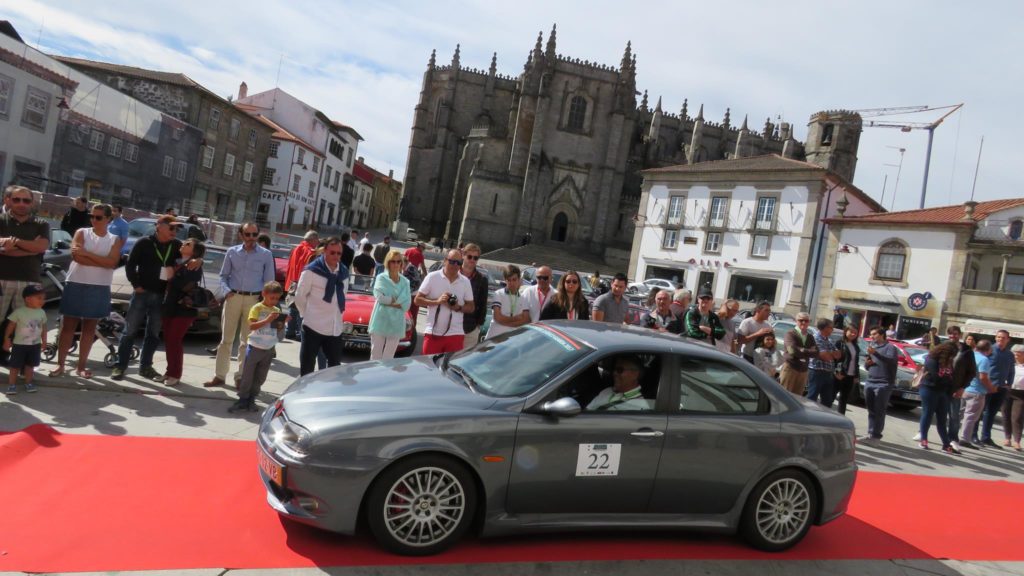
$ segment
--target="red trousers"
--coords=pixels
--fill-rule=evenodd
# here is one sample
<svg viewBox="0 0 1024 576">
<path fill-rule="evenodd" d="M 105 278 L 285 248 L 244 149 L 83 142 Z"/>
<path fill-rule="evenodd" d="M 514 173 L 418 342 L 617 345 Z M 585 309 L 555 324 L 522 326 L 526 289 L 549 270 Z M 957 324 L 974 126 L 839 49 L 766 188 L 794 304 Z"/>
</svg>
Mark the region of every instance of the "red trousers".
<svg viewBox="0 0 1024 576">
<path fill-rule="evenodd" d="M 194 321 L 195 317 L 162 317 L 162 325 L 167 365 L 165 373 L 165 377 L 181 378 L 183 369 L 183 359 L 184 353 L 183 344 L 184 336 Z"/>
<path fill-rule="evenodd" d="M 424 355 L 431 355 L 448 352 L 455 352 L 459 351 L 463 348 L 464 340 L 464 335 L 444 336 L 434 336 L 426 333 L 423 338 L 423 346 L 422 350 Z"/>
</svg>

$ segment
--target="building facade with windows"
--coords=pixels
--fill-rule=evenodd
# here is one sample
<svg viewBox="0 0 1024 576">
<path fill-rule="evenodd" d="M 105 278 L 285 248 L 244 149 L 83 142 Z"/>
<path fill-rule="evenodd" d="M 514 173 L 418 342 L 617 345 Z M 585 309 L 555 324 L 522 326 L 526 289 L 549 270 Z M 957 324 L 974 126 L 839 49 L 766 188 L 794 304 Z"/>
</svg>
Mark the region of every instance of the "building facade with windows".
<svg viewBox="0 0 1024 576">
<path fill-rule="evenodd" d="M 375 172 L 364 164 L 356 161 L 353 172 L 353 201 L 351 211 L 352 220 L 346 225 L 360 229 L 371 227 L 369 217 L 374 192 Z"/>
<path fill-rule="evenodd" d="M 309 167 L 317 175 L 311 214 L 308 221 L 323 229 L 339 228 L 344 221 L 344 211 L 346 207 L 343 200 L 345 175 L 353 172 L 355 154 L 361 137 L 354 129 L 332 120 L 315 108 L 279 88 L 250 95 L 244 81 L 239 88 L 238 105 L 250 113 L 264 116 L 315 150 L 316 154 Z M 308 207 L 303 204 L 296 204 L 295 211 L 303 210 Z"/>
<path fill-rule="evenodd" d="M 746 308 L 763 299 L 791 313 L 811 308 L 821 271 L 824 231 L 822 219 L 835 214 L 838 206 L 844 206 L 847 214 L 867 214 L 883 209 L 874 200 L 833 172 L 817 165 L 772 155 L 645 170 L 628 274 L 637 281 L 655 277 L 673 280 L 692 290 L 709 287 L 717 300 L 736 297 Z"/>
<path fill-rule="evenodd" d="M 325 159 L 314 147 L 262 115 L 256 113 L 255 117 L 274 130 L 269 148 L 267 164 L 261 176 L 262 189 L 256 221 L 263 227 L 271 229 L 293 229 L 300 230 L 309 227 L 313 221 L 317 203 L 317 192 Z"/>
<path fill-rule="evenodd" d="M 966 333 L 993 335 L 997 329 L 1006 328 L 1014 338 L 1024 338 L 1024 205 L 1024 197 L 891 213 L 856 216 L 841 214 L 829 219 L 829 237 L 818 314 L 831 314 L 837 308 L 847 311 L 848 321 L 864 330 L 873 325 L 894 325 L 899 339 L 917 338 L 934 325 L 943 333 L 949 324 L 961 325 Z"/>
<path fill-rule="evenodd" d="M 66 93 L 75 90 L 74 82 L 59 72 L 51 59 L 39 52 L 25 46 L 13 28 L 7 26 L 0 35 L 0 189 L 11 183 L 22 184 L 34 189 L 44 190 L 49 173 L 60 111 L 58 105 Z"/>
<path fill-rule="evenodd" d="M 239 108 L 232 102 L 213 93 L 184 74 L 151 70 L 116 64 L 58 56 L 60 61 L 106 85 L 149 105 L 171 117 L 196 127 L 201 131 L 201 147 L 187 163 L 197 166 L 190 193 L 178 196 L 173 205 L 183 214 L 196 213 L 202 216 L 238 222 L 255 217 L 262 188 L 261 176 L 266 165 L 271 129 Z M 171 172 L 176 175 L 178 169 L 176 160 Z"/>
<path fill-rule="evenodd" d="M 678 114 L 663 109 L 661 99 L 649 103 L 646 92 L 638 99 L 636 56 L 628 43 L 617 67 L 559 54 L 554 28 L 546 42 L 539 36 L 519 73 L 511 76 L 499 74 L 496 54 L 486 70 L 463 67 L 458 46 L 449 64 L 440 65 L 433 53 L 424 72 L 420 97 L 414 111 L 401 220 L 414 227 L 422 237 L 472 241 L 493 247 L 519 246 L 528 233 L 531 243 L 623 267 L 628 262 L 640 198 L 642 169 L 775 153 L 788 158 L 811 161 L 853 181 L 861 123 L 859 115 L 845 111 L 819 112 L 809 118 L 807 144 L 795 140 L 791 123 L 768 121 L 753 128 L 731 118 L 728 108 L 720 122 L 704 117 L 704 109 L 682 101 Z"/>
</svg>

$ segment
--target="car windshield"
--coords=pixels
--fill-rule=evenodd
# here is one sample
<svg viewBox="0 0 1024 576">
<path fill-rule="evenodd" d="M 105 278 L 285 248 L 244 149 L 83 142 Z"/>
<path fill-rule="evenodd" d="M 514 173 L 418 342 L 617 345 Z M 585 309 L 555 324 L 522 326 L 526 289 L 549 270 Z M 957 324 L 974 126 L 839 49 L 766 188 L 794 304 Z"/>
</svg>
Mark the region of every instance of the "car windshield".
<svg viewBox="0 0 1024 576">
<path fill-rule="evenodd" d="M 904 350 L 916 364 L 923 364 L 926 357 L 929 351 L 927 348 L 909 347 L 905 347 Z"/>
<path fill-rule="evenodd" d="M 203 257 L 204 262 L 203 267 L 204 272 L 211 273 L 219 275 L 222 268 L 225 255 L 225 253 L 220 251 L 207 249 Z"/>
<path fill-rule="evenodd" d="M 469 377 L 471 385 L 488 395 L 503 397 L 524 396 L 546 383 L 550 378 L 592 351 L 590 347 L 574 340 L 559 331 L 540 323 L 515 330 L 487 340 L 468 350 L 457 354 L 451 358 L 449 365 L 457 368 L 459 373 Z"/>
<path fill-rule="evenodd" d="M 374 276 L 352 274 L 349 278 L 347 291 L 350 293 L 371 294 L 374 280 Z"/>
</svg>

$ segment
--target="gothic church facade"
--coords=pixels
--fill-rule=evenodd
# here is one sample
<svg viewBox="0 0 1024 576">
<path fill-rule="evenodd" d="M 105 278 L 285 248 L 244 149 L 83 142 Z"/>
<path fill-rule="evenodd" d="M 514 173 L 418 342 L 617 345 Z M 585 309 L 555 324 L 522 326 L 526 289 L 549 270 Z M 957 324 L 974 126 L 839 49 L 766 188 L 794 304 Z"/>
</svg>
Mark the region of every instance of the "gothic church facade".
<svg viewBox="0 0 1024 576">
<path fill-rule="evenodd" d="M 819 112 L 810 118 L 807 144 L 795 141 L 790 124 L 766 122 L 762 130 L 750 130 L 746 117 L 739 128 L 734 127 L 728 110 L 721 124 L 704 120 L 703 107 L 692 117 L 685 100 L 678 115 L 663 111 L 660 98 L 652 110 L 645 92 L 637 103 L 636 59 L 628 42 L 618 68 L 562 56 L 556 53 L 556 32 L 554 28 L 545 44 L 541 34 L 517 78 L 498 74 L 495 53 L 488 71 L 462 68 L 458 46 L 449 66 L 438 66 L 432 53 L 414 114 L 401 219 L 415 227 L 421 236 L 478 242 L 487 250 L 520 245 L 526 235 L 535 243 L 556 246 L 618 265 L 628 261 L 640 195 L 642 169 L 772 153 L 820 164 L 852 182 L 861 126 L 858 114 L 841 111 Z"/>
</svg>

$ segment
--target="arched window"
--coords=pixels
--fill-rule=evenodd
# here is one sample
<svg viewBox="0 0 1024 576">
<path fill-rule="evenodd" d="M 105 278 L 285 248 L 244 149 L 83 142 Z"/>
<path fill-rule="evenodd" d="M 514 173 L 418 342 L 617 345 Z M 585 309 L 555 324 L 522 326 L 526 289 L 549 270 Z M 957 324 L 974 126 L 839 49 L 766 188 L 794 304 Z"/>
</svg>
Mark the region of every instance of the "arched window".
<svg viewBox="0 0 1024 576">
<path fill-rule="evenodd" d="M 567 123 L 567 128 L 581 131 L 584 129 L 587 106 L 587 102 L 585 98 L 581 96 L 574 96 L 571 101 Z"/>
<path fill-rule="evenodd" d="M 568 216 L 563 212 L 559 212 L 554 219 L 552 227 L 551 238 L 554 241 L 563 242 L 567 240 L 568 224 Z"/>
<path fill-rule="evenodd" d="M 875 278 L 883 280 L 889 280 L 902 281 L 904 277 L 906 261 L 906 249 L 905 245 L 897 241 L 890 241 L 881 246 L 878 253 L 875 270 Z"/>
<path fill-rule="evenodd" d="M 1022 236 L 1022 231 L 1024 231 L 1024 220 L 1018 220 L 1011 221 L 1009 229 L 1009 236 L 1011 240 L 1020 240 Z"/>
</svg>

